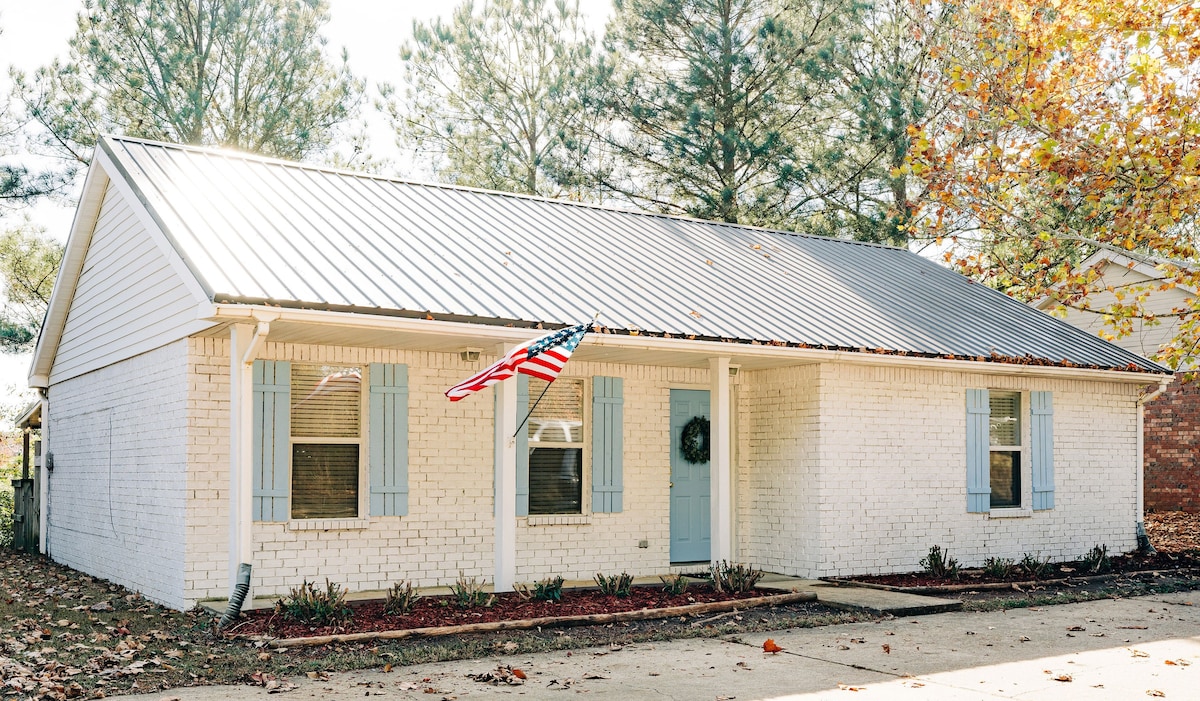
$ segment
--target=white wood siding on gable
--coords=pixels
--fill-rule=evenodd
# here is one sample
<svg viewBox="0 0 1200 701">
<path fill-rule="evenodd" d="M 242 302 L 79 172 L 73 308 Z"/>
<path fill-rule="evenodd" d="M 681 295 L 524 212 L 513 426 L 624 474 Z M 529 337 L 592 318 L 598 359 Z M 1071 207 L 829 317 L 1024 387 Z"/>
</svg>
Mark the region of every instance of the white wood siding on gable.
<svg viewBox="0 0 1200 701">
<path fill-rule="evenodd" d="M 1146 306 L 1152 312 L 1161 316 L 1158 324 L 1152 324 L 1134 320 L 1132 333 L 1112 340 L 1116 345 L 1148 358 L 1155 359 L 1161 347 L 1174 337 L 1179 323 L 1177 318 L 1169 315 L 1174 308 L 1185 305 L 1190 296 L 1187 291 L 1177 288 L 1163 291 L 1155 290 L 1149 295 Z M 1103 314 L 1097 313 L 1115 302 L 1117 297 L 1111 292 L 1103 291 L 1090 294 L 1087 301 L 1093 311 L 1078 311 L 1070 308 L 1062 318 L 1072 325 L 1090 333 L 1098 335 L 1102 332 L 1113 334 L 1113 328 L 1104 324 Z M 1152 279 L 1138 271 L 1114 263 L 1104 268 L 1097 284 L 1100 288 L 1111 286 L 1117 288 L 1143 284 Z"/>
<path fill-rule="evenodd" d="M 125 197 L 111 186 L 105 196 L 87 252 L 54 361 L 50 382 L 54 384 L 131 357 L 187 336 L 212 325 L 196 318 L 198 301 Z"/>
</svg>

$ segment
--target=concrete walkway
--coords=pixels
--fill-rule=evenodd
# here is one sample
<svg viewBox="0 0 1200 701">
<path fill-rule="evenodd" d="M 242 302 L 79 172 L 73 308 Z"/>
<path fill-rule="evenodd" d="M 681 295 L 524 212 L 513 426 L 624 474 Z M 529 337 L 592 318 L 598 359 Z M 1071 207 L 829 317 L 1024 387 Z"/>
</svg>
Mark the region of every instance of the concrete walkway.
<svg viewBox="0 0 1200 701">
<path fill-rule="evenodd" d="M 675 699 L 807 701 L 811 699 L 912 699 L 920 701 L 964 701 L 1006 699 L 1139 699 L 1143 698 L 1200 699 L 1200 592 L 1183 593 L 986 613 L 958 612 L 811 629 L 752 634 L 739 638 L 680 641 L 486 659 L 332 675 L 329 680 L 294 679 L 299 686 L 281 698 L 346 700 L 375 696 L 394 699 L 563 699 L 584 692 L 589 700 Z M 176 690 L 140 698 L 192 701 L 268 698 L 265 689 L 248 687 L 215 687 Z M 466 677 L 495 669 L 500 664 L 522 668 L 528 679 L 522 686 L 492 686 Z M 785 650 L 777 655 L 765 654 L 760 647 L 768 636 Z"/>
</svg>

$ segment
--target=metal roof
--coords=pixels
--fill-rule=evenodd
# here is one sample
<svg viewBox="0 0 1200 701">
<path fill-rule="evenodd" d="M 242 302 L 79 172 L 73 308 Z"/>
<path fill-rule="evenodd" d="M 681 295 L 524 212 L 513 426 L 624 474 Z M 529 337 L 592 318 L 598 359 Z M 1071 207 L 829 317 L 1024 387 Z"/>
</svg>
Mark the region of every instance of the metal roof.
<svg viewBox="0 0 1200 701">
<path fill-rule="evenodd" d="M 509 194 L 399 181 L 267 159 L 247 154 L 109 137 L 101 142 L 213 300 L 459 319 L 481 323 L 573 324 L 600 313 L 603 326 L 642 333 L 918 355 L 1161 372 L 1170 371 L 903 249 Z"/>
</svg>

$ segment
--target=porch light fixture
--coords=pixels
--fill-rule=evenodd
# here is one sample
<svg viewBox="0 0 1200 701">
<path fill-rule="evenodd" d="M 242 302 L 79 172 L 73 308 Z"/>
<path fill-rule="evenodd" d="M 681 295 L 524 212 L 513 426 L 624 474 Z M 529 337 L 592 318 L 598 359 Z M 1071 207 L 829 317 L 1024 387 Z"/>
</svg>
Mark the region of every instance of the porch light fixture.
<svg viewBox="0 0 1200 701">
<path fill-rule="evenodd" d="M 728 367 L 728 372 L 730 377 L 735 377 L 739 374 L 740 370 L 740 365 L 734 364 L 730 364 Z"/>
<path fill-rule="evenodd" d="M 481 353 L 481 349 L 468 347 L 460 351 L 460 359 L 465 362 L 474 362 L 479 360 Z"/>
</svg>

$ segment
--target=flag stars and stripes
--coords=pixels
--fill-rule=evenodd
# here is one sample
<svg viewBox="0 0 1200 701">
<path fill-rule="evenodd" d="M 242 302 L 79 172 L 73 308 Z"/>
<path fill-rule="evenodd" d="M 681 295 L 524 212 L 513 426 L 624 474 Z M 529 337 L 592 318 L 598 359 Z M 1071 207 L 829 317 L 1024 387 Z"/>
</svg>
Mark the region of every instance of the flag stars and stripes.
<svg viewBox="0 0 1200 701">
<path fill-rule="evenodd" d="M 457 401 L 475 392 L 509 378 L 518 373 L 529 375 L 552 383 L 558 376 L 586 333 L 592 329 L 592 323 L 586 323 L 569 327 L 546 334 L 511 350 L 495 363 L 482 371 L 447 390 L 444 394 L 452 401 Z"/>
</svg>

